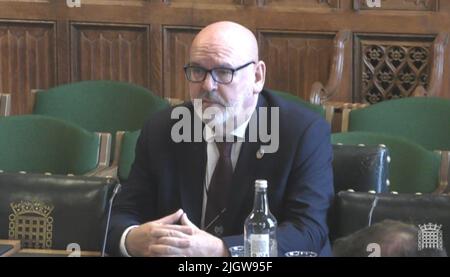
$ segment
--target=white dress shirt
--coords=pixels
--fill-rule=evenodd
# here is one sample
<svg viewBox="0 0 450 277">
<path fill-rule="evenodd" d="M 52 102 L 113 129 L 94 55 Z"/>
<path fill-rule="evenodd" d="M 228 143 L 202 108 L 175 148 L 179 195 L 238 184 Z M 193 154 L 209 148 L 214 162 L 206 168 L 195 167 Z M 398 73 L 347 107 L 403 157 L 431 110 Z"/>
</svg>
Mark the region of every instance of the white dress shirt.
<svg viewBox="0 0 450 277">
<path fill-rule="evenodd" d="M 205 228 L 204 223 L 206 210 L 207 200 L 207 193 L 213 173 L 219 158 L 219 152 L 217 146 L 215 142 L 215 135 L 213 130 L 205 123 L 204 133 L 204 137 L 207 144 L 207 160 L 203 190 L 202 216 L 201 217 L 201 228 Z M 240 150 L 242 145 L 242 143 L 245 139 L 245 134 L 250 118 L 248 118 L 245 122 L 231 132 L 230 131 L 230 135 L 237 138 L 237 142 L 233 143 L 231 154 L 231 159 L 233 170 L 234 170 L 239 157 Z M 125 246 L 125 241 L 126 237 L 131 229 L 138 227 L 138 225 L 134 225 L 127 228 L 123 233 L 121 237 L 120 244 L 120 250 L 123 256 L 130 257 L 130 256 Z"/>
<path fill-rule="evenodd" d="M 205 141 L 207 142 L 207 162 L 203 190 L 202 216 L 201 219 L 201 228 L 205 227 L 204 221 L 205 219 L 207 200 L 207 194 L 213 173 L 218 161 L 219 157 L 219 151 L 215 142 L 215 138 L 213 130 L 207 125 L 205 125 L 204 134 Z M 245 132 L 248 125 L 250 119 L 249 119 L 229 134 L 237 138 L 237 142 L 233 143 L 231 153 L 231 159 L 233 170 L 234 171 L 239 155 L 242 144 L 245 138 Z"/>
</svg>

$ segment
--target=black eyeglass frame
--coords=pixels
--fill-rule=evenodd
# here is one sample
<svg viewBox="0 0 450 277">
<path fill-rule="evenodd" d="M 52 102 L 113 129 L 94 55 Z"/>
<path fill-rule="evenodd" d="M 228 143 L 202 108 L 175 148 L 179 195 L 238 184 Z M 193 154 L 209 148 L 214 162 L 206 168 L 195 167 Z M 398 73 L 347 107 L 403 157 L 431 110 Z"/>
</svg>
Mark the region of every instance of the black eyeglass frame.
<svg viewBox="0 0 450 277">
<path fill-rule="evenodd" d="M 251 64 L 256 64 L 256 62 L 252 61 L 249 62 L 236 68 L 218 67 L 213 68 L 208 70 L 200 66 L 192 65 L 188 64 L 183 67 L 184 69 L 185 75 L 187 80 L 194 83 L 199 83 L 204 82 L 208 73 L 211 75 L 214 81 L 220 84 L 230 84 L 233 80 L 235 72 L 236 72 L 250 65 Z M 213 71 L 218 70 L 229 70 L 231 73 L 231 78 L 229 82 L 223 82 L 216 79 L 215 74 L 213 74 Z M 188 70 L 192 68 L 195 68 L 200 69 L 204 71 L 204 75 L 202 79 L 200 80 L 191 80 L 189 77 Z"/>
</svg>

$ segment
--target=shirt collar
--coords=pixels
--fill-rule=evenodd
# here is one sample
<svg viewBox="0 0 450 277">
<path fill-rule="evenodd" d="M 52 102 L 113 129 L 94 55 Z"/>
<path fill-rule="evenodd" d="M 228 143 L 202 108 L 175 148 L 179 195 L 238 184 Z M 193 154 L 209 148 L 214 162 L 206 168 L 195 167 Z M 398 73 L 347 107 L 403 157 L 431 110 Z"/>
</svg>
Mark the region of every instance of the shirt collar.
<svg viewBox="0 0 450 277">
<path fill-rule="evenodd" d="M 245 139 L 245 135 L 247 127 L 251 118 L 251 115 L 247 120 L 232 131 L 230 133 L 231 136 L 238 138 L 238 141 L 242 141 Z M 211 142 L 214 141 L 215 135 L 215 134 L 212 128 L 207 124 L 205 124 L 204 133 L 204 137 L 207 142 Z"/>
</svg>

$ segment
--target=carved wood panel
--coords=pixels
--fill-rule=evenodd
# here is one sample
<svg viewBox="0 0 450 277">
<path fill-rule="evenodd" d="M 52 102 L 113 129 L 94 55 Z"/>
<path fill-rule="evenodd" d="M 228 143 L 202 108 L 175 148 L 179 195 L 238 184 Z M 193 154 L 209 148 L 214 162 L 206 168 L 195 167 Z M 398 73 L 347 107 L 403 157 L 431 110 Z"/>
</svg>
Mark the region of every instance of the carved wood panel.
<svg viewBox="0 0 450 277">
<path fill-rule="evenodd" d="M 439 5 L 439 0 L 354 0 L 354 9 L 359 10 L 389 10 L 412 11 L 438 11 Z"/>
<path fill-rule="evenodd" d="M 36 3 L 49 3 L 53 0 L 0 0 L 0 2 L 19 2 Z"/>
<path fill-rule="evenodd" d="M 163 3 L 172 7 L 181 7 L 204 8 L 225 8 L 223 7 L 235 8 L 239 6 L 243 6 L 248 5 L 249 0 L 224 0 L 220 1 L 214 0 L 162 0 Z"/>
<path fill-rule="evenodd" d="M 130 82 L 144 86 L 149 86 L 149 69 L 150 65 L 149 54 L 149 27 L 144 25 L 140 26 L 88 24 L 74 23 L 71 27 L 72 44 L 71 55 L 71 77 L 72 81 L 91 80 L 113 80 Z"/>
<path fill-rule="evenodd" d="M 355 87 L 355 96 L 358 101 L 362 101 L 370 103 L 375 103 L 395 98 L 410 97 L 417 85 L 423 85 L 426 89 L 429 79 L 429 74 L 432 43 L 433 37 L 411 37 L 395 38 L 371 36 L 361 36 L 356 39 L 357 50 L 355 64 L 357 80 Z"/>
<path fill-rule="evenodd" d="M 109 5 L 126 6 L 144 6 L 145 4 L 151 2 L 148 0 L 79 0 L 81 6 L 86 5 L 106 5 L 111 6 Z M 76 0 L 72 0 L 70 1 L 74 1 Z"/>
<path fill-rule="evenodd" d="M 14 114 L 22 114 L 27 112 L 32 104 L 30 94 L 30 90 L 36 88 L 47 88 L 52 87 L 55 83 L 56 76 L 55 35 L 55 27 L 54 23 L 48 22 L 0 22 L 0 91 L 3 93 L 10 93 L 12 100 L 12 107 L 11 112 Z"/>
<path fill-rule="evenodd" d="M 305 0 L 301 1 L 295 0 L 226 0 L 222 1 L 212 0 L 162 0 L 166 4 L 175 7 L 185 7 L 204 8 L 211 7 L 209 8 L 218 7 L 245 7 L 252 6 L 267 7 L 279 9 L 285 9 L 287 8 L 292 9 L 327 8 L 340 8 L 340 0 Z"/>
<path fill-rule="evenodd" d="M 265 61 L 267 66 L 266 87 L 273 88 L 289 92 L 305 99 L 309 99 L 309 94 L 312 84 L 317 81 L 326 82 L 328 78 L 333 52 L 333 41 L 335 34 L 323 34 L 270 31 L 258 31 L 261 59 Z"/>
<path fill-rule="evenodd" d="M 163 28 L 164 44 L 164 88 L 164 96 L 167 97 L 182 99 L 189 99 L 188 81 L 186 81 L 184 74 L 183 67 L 189 60 L 189 54 L 191 43 L 195 35 L 201 28 L 195 28 L 171 26 L 167 26 Z"/>
<path fill-rule="evenodd" d="M 338 92 L 330 100 L 357 101 L 365 97 L 361 94 L 362 74 L 362 45 L 358 38 L 369 40 L 365 52 L 373 45 L 382 47 L 382 51 L 405 52 L 417 50 L 415 43 L 426 42 L 426 47 L 422 49 L 427 56 L 432 55 L 429 38 L 450 30 L 450 1 L 430 0 L 380 0 L 381 10 L 354 11 L 354 3 L 363 5 L 365 1 L 343 0 L 165 0 L 81 0 L 81 8 L 70 8 L 61 0 L 0 0 L 0 19 L 14 23 L 2 28 L 13 28 L 11 35 L 30 28 L 27 41 L 35 41 L 34 48 L 28 44 L 26 51 L 19 37 L 13 36 L 9 41 L 3 30 L 0 46 L 1 92 L 9 92 L 13 83 L 13 113 L 24 112 L 28 103 L 27 94 L 31 88 L 43 88 L 73 81 L 89 79 L 111 79 L 127 81 L 143 85 L 161 96 L 188 98 L 188 91 L 182 68 L 187 60 L 191 41 L 198 28 L 219 20 L 233 20 L 256 32 L 261 48 L 261 58 L 267 62 L 267 85 L 275 89 L 290 91 L 307 100 L 313 82 L 319 81 L 326 85 L 330 68 L 334 34 L 341 30 L 348 30 L 357 36 L 346 45 L 344 75 L 338 79 L 343 81 Z M 450 72 L 450 53 L 448 45 L 444 50 L 445 63 L 441 66 L 444 78 L 436 96 L 450 97 L 450 81 L 446 77 Z M 410 66 L 412 72 L 418 71 L 418 81 L 426 77 L 427 68 L 415 68 Z M 18 47 L 20 54 L 13 57 L 8 52 L 9 47 Z M 26 17 L 42 22 L 36 30 L 36 23 L 25 22 Z M 37 53 L 39 62 L 31 62 L 30 52 Z M 410 71 L 406 71 L 402 80 L 408 80 Z M 405 84 L 404 89 L 407 95 L 410 90 Z M 364 38 L 360 34 L 373 34 Z M 422 55 L 420 51 L 416 51 L 415 56 Z M 22 76 L 12 72 L 18 72 L 17 66 Z M 390 74 L 380 74 L 384 78 Z"/>
<path fill-rule="evenodd" d="M 305 0 L 301 1 L 295 0 L 255 0 L 259 6 L 264 6 L 276 8 L 286 8 L 295 9 L 316 8 L 340 8 L 340 0 Z"/>
</svg>

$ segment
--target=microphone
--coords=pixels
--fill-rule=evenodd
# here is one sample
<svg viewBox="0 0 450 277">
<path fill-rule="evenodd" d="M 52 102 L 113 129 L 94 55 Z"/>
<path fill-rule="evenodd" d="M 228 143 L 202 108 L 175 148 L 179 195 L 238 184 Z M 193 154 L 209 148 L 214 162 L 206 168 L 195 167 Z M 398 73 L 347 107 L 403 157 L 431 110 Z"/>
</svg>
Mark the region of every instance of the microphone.
<svg viewBox="0 0 450 277">
<path fill-rule="evenodd" d="M 206 231 L 208 231 L 211 226 L 220 219 L 222 215 L 226 212 L 226 208 L 222 209 L 220 213 L 214 218 L 210 221 L 210 223 L 203 229 Z"/>
<path fill-rule="evenodd" d="M 121 184 L 119 183 L 118 182 L 114 188 L 111 198 L 109 200 L 108 211 L 107 215 L 107 219 L 104 237 L 103 240 L 101 255 L 101 257 L 104 257 L 105 256 L 105 252 L 107 241 L 108 234 L 112 207 L 113 202 L 116 196 L 120 190 L 121 188 Z"/>
</svg>

